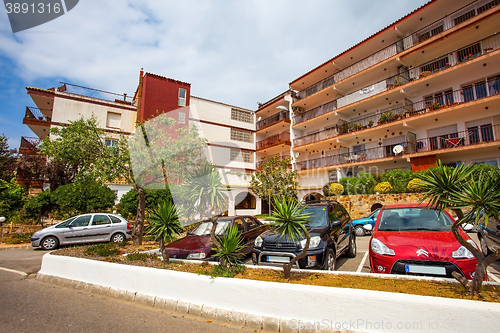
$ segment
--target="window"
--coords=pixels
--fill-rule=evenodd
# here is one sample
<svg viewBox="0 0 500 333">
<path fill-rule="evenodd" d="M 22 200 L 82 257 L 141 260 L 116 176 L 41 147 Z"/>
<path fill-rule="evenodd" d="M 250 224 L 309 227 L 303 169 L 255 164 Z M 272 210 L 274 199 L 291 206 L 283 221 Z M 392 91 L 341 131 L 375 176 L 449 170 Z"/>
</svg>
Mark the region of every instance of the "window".
<svg viewBox="0 0 500 333">
<path fill-rule="evenodd" d="M 111 215 L 112 216 L 109 216 L 111 219 L 113 223 L 121 223 L 121 220 L 120 219 L 116 217 Z"/>
<path fill-rule="evenodd" d="M 112 112 L 108 112 L 107 115 L 107 127 L 114 128 L 121 128 L 121 114 Z"/>
<path fill-rule="evenodd" d="M 256 200 L 255 196 L 250 193 L 246 192 L 242 192 L 238 194 L 237 194 L 235 198 L 235 202 L 238 204 L 235 207 L 235 209 L 255 209 L 256 207 Z"/>
<path fill-rule="evenodd" d="M 255 220 L 251 217 L 244 217 L 244 219 L 248 226 L 249 230 L 250 230 L 257 228 L 259 226 Z"/>
<path fill-rule="evenodd" d="M 115 139 L 105 139 L 105 144 L 108 148 L 115 147 L 116 145 L 117 140 Z"/>
<path fill-rule="evenodd" d="M 475 165 L 482 164 L 490 165 L 495 166 L 499 165 L 498 164 L 496 160 L 492 160 L 488 161 L 484 161 L 474 162 Z"/>
<path fill-rule="evenodd" d="M 81 227 L 88 226 L 89 223 L 91 218 L 91 215 L 84 215 L 86 216 L 81 216 L 76 218 L 71 224 L 71 226 L 76 227 Z"/>
<path fill-rule="evenodd" d="M 253 153 L 249 151 L 243 151 L 239 149 L 233 149 L 232 147 L 230 154 L 231 154 L 230 159 L 231 161 L 235 161 L 248 163 L 252 163 L 253 161 Z"/>
<path fill-rule="evenodd" d="M 231 128 L 231 132 L 230 136 L 231 140 L 240 141 L 244 142 L 253 143 L 253 133 L 249 131 L 242 130 L 233 128 Z"/>
<path fill-rule="evenodd" d="M 186 97 L 187 93 L 186 89 L 180 88 L 179 87 L 179 92 L 178 105 L 181 106 L 186 106 Z"/>
<path fill-rule="evenodd" d="M 111 223 L 109 219 L 106 215 L 94 215 L 94 217 L 92 223 L 93 226 L 104 225 L 110 224 Z"/>
<path fill-rule="evenodd" d="M 185 113 L 183 112 L 179 112 L 178 119 L 179 124 L 185 124 Z"/>
<path fill-rule="evenodd" d="M 492 96 L 500 93 L 500 74 L 499 76 L 491 77 L 487 79 L 488 83 L 489 95 Z"/>
<path fill-rule="evenodd" d="M 248 123 L 253 124 L 253 116 L 252 112 L 244 111 L 236 109 L 232 108 L 234 109 L 231 109 L 231 119 L 233 120 L 240 121 Z"/>
</svg>

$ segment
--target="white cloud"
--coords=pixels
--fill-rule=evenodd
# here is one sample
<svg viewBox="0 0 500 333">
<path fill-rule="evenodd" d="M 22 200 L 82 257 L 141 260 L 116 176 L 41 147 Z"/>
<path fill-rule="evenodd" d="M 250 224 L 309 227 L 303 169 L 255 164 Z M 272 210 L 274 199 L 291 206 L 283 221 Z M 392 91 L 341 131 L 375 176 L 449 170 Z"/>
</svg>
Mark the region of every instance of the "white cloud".
<svg viewBox="0 0 500 333">
<path fill-rule="evenodd" d="M 192 83 L 192 90 L 194 95 L 254 109 L 257 101 L 263 102 L 286 90 L 289 82 L 323 62 L 355 44 L 423 4 L 425 0 L 387 0 L 382 3 L 368 0 L 335 1 L 261 0 L 255 1 L 213 0 L 155 1 L 111 1 L 83 0 L 69 13 L 44 25 L 16 34 L 0 33 L 0 53 L 11 59 L 17 67 L 19 75 L 26 83 L 43 78 L 63 77 L 72 82 L 110 91 L 133 93 L 137 85 L 140 68 L 161 75 Z M 0 31 L 10 30 L 8 23 L 0 16 Z"/>
</svg>

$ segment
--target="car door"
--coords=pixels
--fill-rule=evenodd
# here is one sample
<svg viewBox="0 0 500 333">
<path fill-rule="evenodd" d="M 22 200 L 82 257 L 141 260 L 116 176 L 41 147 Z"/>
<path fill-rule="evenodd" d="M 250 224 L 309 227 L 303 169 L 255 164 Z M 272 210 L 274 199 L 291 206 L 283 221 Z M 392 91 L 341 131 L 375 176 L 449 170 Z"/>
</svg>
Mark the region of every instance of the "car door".
<svg viewBox="0 0 500 333">
<path fill-rule="evenodd" d="M 75 218 L 69 225 L 69 227 L 64 230 L 63 235 L 63 243 L 65 244 L 82 243 L 87 242 L 88 230 L 89 224 L 92 217 L 91 213 L 86 215 L 82 215 Z"/>
<path fill-rule="evenodd" d="M 112 232 L 112 226 L 111 221 L 106 214 L 94 214 L 91 224 L 88 230 L 88 242 L 94 242 L 107 241 L 110 239 Z"/>
</svg>

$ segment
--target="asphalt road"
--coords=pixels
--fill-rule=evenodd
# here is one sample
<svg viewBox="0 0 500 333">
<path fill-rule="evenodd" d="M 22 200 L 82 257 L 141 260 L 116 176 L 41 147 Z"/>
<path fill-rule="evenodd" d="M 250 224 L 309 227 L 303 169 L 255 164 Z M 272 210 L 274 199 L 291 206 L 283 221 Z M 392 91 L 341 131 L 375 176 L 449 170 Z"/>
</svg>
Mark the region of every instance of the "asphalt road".
<svg viewBox="0 0 500 333">
<path fill-rule="evenodd" d="M 124 301 L 110 299 L 100 295 L 95 295 L 56 285 L 44 283 L 34 279 L 34 273 L 40 269 L 43 251 L 30 249 L 0 251 L 0 267 L 32 274 L 27 276 L 0 269 L 0 333 L 45 332 L 142 332 L 190 332 L 225 333 L 242 331 L 209 323 L 167 314 L 152 308 L 145 307 Z"/>
</svg>

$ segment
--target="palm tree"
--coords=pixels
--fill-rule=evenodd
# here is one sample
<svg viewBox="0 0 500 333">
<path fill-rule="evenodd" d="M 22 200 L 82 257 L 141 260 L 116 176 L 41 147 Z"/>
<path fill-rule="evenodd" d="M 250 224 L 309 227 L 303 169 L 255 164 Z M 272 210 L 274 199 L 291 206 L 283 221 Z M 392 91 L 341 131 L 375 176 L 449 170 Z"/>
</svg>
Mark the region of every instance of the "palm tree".
<svg viewBox="0 0 500 333">
<path fill-rule="evenodd" d="M 424 191 L 423 201 L 429 198 L 429 205 L 435 205 L 439 210 L 450 209 L 456 213 L 458 220 L 452 225 L 452 231 L 458 242 L 469 250 L 475 257 L 477 261 L 475 274 L 471 284 L 459 274 L 452 274 L 466 287 L 470 287 L 471 295 L 480 292 L 485 275 L 487 266 L 493 262 L 500 259 L 500 250 L 485 257 L 482 252 L 464 239 L 459 232 L 459 227 L 471 220 L 475 213 L 476 217 L 474 224 L 479 223 L 480 211 L 484 209 L 485 226 L 488 222 L 488 217 L 495 217 L 498 221 L 500 208 L 500 169 L 484 170 L 475 165 L 461 165 L 453 169 L 447 168 L 439 160 L 436 167 L 416 176 L 423 182 L 421 186 Z M 465 216 L 462 210 L 472 208 Z"/>
<path fill-rule="evenodd" d="M 241 236 L 238 232 L 237 226 L 233 225 L 229 229 L 225 234 L 217 238 L 220 245 L 220 249 L 214 248 L 215 252 L 214 257 L 218 257 L 220 261 L 220 264 L 228 269 L 234 265 L 240 263 L 240 259 L 245 256 L 240 252 L 244 247 L 242 244 L 243 240 Z"/>
<path fill-rule="evenodd" d="M 275 199 L 275 207 L 271 217 L 273 221 L 272 225 L 274 229 L 278 234 L 280 238 L 289 240 L 293 242 L 300 242 L 305 236 L 306 240 L 306 243 L 301 254 L 295 257 L 288 263 L 283 263 L 284 277 L 286 279 L 290 278 L 290 271 L 294 264 L 300 259 L 306 256 L 310 243 L 310 236 L 306 227 L 310 215 L 303 213 L 305 206 L 302 206 L 300 202 L 284 199 L 281 202 Z"/>
<path fill-rule="evenodd" d="M 212 165 L 208 163 L 204 163 L 201 167 L 191 171 L 183 181 L 182 188 L 180 192 L 182 196 L 182 201 L 191 215 L 198 216 L 209 216 L 209 220 L 212 222 L 211 233 L 211 240 L 213 245 L 220 250 L 221 246 L 215 236 L 215 232 L 217 227 L 217 219 L 227 208 L 228 199 L 224 192 L 227 188 L 222 182 L 221 177 L 217 169 Z"/>
<path fill-rule="evenodd" d="M 159 240 L 160 251 L 164 261 L 169 262 L 169 256 L 165 248 L 165 243 L 171 241 L 174 236 L 182 233 L 183 229 L 180 224 L 176 208 L 173 202 L 169 200 L 167 200 L 162 203 L 160 203 L 156 209 L 150 212 L 148 220 L 151 224 L 145 229 L 150 233 L 155 234 L 157 242 Z"/>
</svg>

